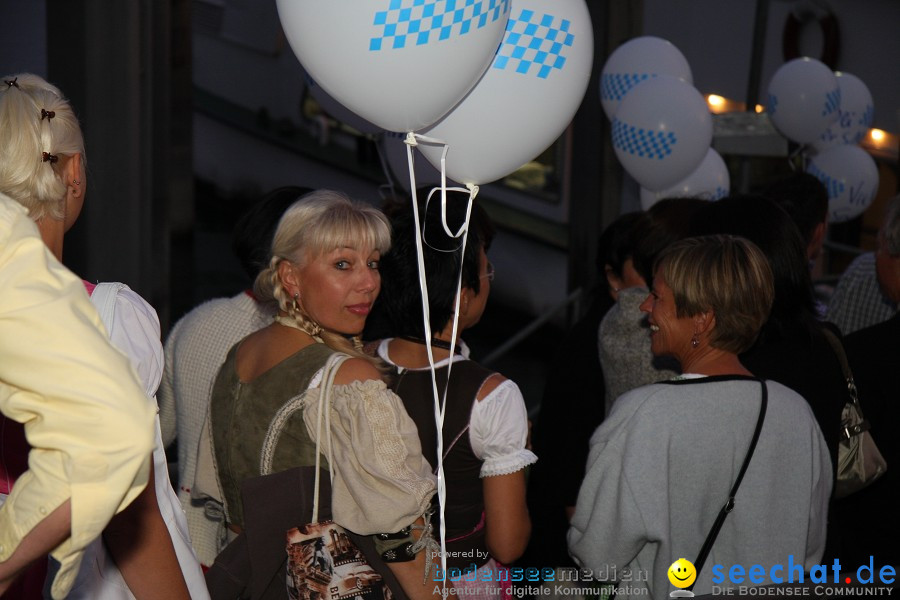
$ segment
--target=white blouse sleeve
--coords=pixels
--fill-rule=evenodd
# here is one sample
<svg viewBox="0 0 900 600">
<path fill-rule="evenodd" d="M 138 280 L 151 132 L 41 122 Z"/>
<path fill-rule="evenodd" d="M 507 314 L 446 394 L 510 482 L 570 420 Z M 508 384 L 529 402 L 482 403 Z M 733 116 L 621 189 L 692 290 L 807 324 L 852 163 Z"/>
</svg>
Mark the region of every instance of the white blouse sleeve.
<svg viewBox="0 0 900 600">
<path fill-rule="evenodd" d="M 537 457 L 526 447 L 528 432 L 528 417 L 523 397 L 517 385 L 512 380 L 506 380 L 480 401 L 475 401 L 470 418 L 470 441 L 474 454 L 483 461 L 480 476 L 485 477 L 514 473 L 537 461 Z"/>
<path fill-rule="evenodd" d="M 162 377 L 164 360 L 159 321 L 156 311 L 137 293 L 127 287 L 120 290 L 116 297 L 116 307 L 114 321 L 109 331 L 111 344 L 125 354 L 130 360 L 148 396 L 153 397 L 156 393 Z"/>
</svg>

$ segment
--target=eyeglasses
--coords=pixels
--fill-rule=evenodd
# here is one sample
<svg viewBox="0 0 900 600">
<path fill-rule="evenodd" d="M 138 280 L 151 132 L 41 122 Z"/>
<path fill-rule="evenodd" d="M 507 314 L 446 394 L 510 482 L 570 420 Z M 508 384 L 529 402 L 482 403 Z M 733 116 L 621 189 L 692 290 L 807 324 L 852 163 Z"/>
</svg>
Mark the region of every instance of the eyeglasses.
<svg viewBox="0 0 900 600">
<path fill-rule="evenodd" d="M 494 280 L 495 272 L 494 265 L 488 260 L 486 269 L 486 273 L 480 276 L 480 280 L 481 279 L 487 278 L 489 282 Z"/>
</svg>

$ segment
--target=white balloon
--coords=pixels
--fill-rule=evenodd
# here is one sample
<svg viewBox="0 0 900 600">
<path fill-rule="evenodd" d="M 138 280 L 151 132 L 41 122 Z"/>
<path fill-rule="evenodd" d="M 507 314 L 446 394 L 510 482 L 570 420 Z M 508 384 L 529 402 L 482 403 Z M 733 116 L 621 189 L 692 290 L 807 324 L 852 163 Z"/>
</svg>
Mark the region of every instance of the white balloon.
<svg viewBox="0 0 900 600">
<path fill-rule="evenodd" d="M 406 192 L 410 192 L 409 165 L 407 151 L 407 145 L 404 141 L 406 134 L 390 132 L 385 132 L 378 143 L 378 148 L 385 163 L 385 168 L 391 172 L 385 175 L 397 186 Z M 440 184 L 440 172 L 433 166 L 414 148 L 414 166 L 415 184 L 417 188 L 424 186 L 436 186 Z"/>
<path fill-rule="evenodd" d="M 873 98 L 867 86 L 857 76 L 844 72 L 835 72 L 836 77 L 840 91 L 840 100 L 839 115 L 836 121 L 826 128 L 811 144 L 818 152 L 832 146 L 844 144 L 857 144 L 862 141 L 872 124 L 874 116 Z"/>
<path fill-rule="evenodd" d="M 839 145 L 827 149 L 811 158 L 806 171 L 815 176 L 826 186 L 829 198 L 829 221 L 834 222 L 842 222 L 850 220 L 862 214 L 874 199 L 879 185 L 878 168 L 873 158 L 863 149 L 854 145 Z"/>
<path fill-rule="evenodd" d="M 624 169 L 643 187 L 652 191 L 662 190 L 685 178 L 699 166 L 709 149 L 713 133 L 712 118 L 705 99 L 693 86 L 675 77 L 661 75 L 636 85 L 622 100 L 612 122 L 612 140 L 615 152 Z"/>
<path fill-rule="evenodd" d="M 567 127 L 583 99 L 590 75 L 593 56 L 593 36 L 590 16 L 584 0 L 512 0 L 508 29 L 491 66 L 470 93 L 441 120 L 420 133 L 447 142 L 446 171 L 449 178 L 461 184 L 483 184 L 502 178 L 536 157 L 554 142 Z M 418 147 L 431 164 L 440 169 L 441 145 L 420 143 Z"/>
<path fill-rule="evenodd" d="M 509 13 L 509 0 L 483 0 L 474 4 L 440 0 L 277 0 L 279 16 L 288 41 L 306 71 L 332 97 L 365 120 L 389 131 L 416 131 L 437 121 L 470 90 L 490 63 L 504 33 Z"/>
<path fill-rule="evenodd" d="M 306 73 L 305 78 L 307 89 L 325 113 L 340 122 L 351 127 L 364 134 L 373 134 L 381 132 L 381 128 L 371 123 L 358 115 L 340 103 L 332 97 Z"/>
<path fill-rule="evenodd" d="M 650 78 L 660 75 L 669 75 L 683 80 L 689 84 L 693 84 L 692 74 L 688 61 L 677 47 L 667 40 L 652 36 L 642 36 L 627 41 L 614 50 L 605 63 L 600 78 L 600 96 L 603 109 L 608 118 L 612 119 L 621 100 L 634 86 Z"/>
<path fill-rule="evenodd" d="M 641 206 L 645 211 L 658 201 L 667 198 L 699 198 L 713 201 L 718 200 L 728 195 L 730 191 L 730 176 L 726 164 L 718 152 L 710 148 L 705 157 L 696 170 L 681 181 L 670 187 L 656 192 L 642 188 L 640 192 Z"/>
<path fill-rule="evenodd" d="M 782 65 L 775 73 L 769 83 L 766 110 L 773 124 L 779 132 L 787 138 L 801 144 L 810 143 L 838 118 L 838 111 L 841 101 L 841 93 L 837 79 L 831 69 L 821 62 L 812 58 L 805 57 L 792 60 Z"/>
</svg>

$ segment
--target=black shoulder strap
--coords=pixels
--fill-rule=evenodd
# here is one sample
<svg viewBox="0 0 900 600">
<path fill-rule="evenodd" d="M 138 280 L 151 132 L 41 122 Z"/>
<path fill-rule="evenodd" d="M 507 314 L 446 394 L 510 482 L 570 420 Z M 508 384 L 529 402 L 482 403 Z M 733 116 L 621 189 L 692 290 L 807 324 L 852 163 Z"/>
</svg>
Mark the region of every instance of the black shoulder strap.
<svg viewBox="0 0 900 600">
<path fill-rule="evenodd" d="M 727 501 L 720 511 L 702 546 L 697 558 L 694 562 L 695 571 L 699 575 L 728 513 L 735 507 L 735 497 L 756 447 L 764 420 L 767 408 L 767 387 L 765 381 L 760 380 L 761 390 L 761 403 L 757 423 L 751 441 L 741 468 L 732 487 Z M 694 583 L 686 589 L 692 590 Z"/>
</svg>

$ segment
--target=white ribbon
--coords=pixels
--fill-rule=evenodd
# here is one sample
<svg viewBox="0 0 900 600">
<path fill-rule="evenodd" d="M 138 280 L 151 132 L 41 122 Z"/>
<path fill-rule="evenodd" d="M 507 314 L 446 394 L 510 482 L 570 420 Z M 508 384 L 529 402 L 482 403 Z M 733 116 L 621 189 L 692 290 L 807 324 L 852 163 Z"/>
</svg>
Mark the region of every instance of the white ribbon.
<svg viewBox="0 0 900 600">
<path fill-rule="evenodd" d="M 443 468 L 443 427 L 446 405 L 446 401 L 457 338 L 463 259 L 465 253 L 471 213 L 472 203 L 478 192 L 478 186 L 468 184 L 466 188 L 447 188 L 445 163 L 448 146 L 444 141 L 409 132 L 404 141 L 407 145 L 407 152 L 414 219 L 416 230 L 416 243 L 419 281 L 422 299 L 424 340 L 432 377 L 435 420 L 437 428 L 437 488 L 440 515 L 439 534 L 441 551 L 440 555 L 444 586 L 447 580 L 446 559 L 446 533 L 445 514 L 446 484 Z M 448 367 L 447 382 L 442 394 L 438 391 L 435 363 L 431 343 L 430 312 L 422 246 L 423 242 L 423 231 L 419 216 L 413 152 L 419 141 L 443 145 L 441 159 L 441 187 L 433 189 L 429 192 L 428 202 L 438 188 L 441 193 L 441 214 L 443 230 L 452 238 L 462 237 L 460 268 L 457 278 L 457 286 L 454 307 Z M 465 221 L 456 232 L 452 232 L 447 222 L 447 189 L 469 192 Z"/>
</svg>

